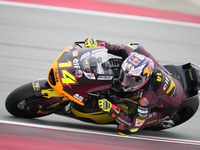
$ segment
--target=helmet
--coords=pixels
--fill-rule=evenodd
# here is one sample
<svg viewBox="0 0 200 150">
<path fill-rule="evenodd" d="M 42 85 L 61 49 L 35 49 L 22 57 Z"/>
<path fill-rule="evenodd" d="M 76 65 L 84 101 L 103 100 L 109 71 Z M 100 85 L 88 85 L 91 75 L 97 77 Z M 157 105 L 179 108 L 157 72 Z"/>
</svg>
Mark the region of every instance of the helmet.
<svg viewBox="0 0 200 150">
<path fill-rule="evenodd" d="M 126 58 L 126 59 L 122 64 L 120 79 L 122 87 L 125 92 L 138 90 L 146 84 L 151 76 L 152 73 L 154 68 L 154 63 L 151 59 L 146 57 L 143 55 L 136 53 L 131 53 L 133 54 Z"/>
</svg>

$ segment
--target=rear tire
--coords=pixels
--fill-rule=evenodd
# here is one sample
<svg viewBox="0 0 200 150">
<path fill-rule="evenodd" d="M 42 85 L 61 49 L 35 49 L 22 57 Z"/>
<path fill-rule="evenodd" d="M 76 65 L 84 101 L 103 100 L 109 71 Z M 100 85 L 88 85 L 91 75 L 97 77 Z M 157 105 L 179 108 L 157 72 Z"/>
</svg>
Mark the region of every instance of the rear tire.
<svg viewBox="0 0 200 150">
<path fill-rule="evenodd" d="M 180 107 L 177 112 L 178 118 L 179 119 L 174 120 L 175 125 L 174 123 L 173 127 L 177 126 L 187 121 L 195 114 L 198 109 L 199 105 L 199 97 L 197 96 L 194 97 L 189 99 L 182 102 Z M 161 126 L 154 126 L 153 124 L 148 127 L 143 129 L 146 130 L 152 130 L 157 131 L 165 129 Z"/>
<path fill-rule="evenodd" d="M 5 105 L 6 108 L 9 113 L 16 117 L 25 118 L 34 118 L 46 116 L 51 114 L 36 114 L 38 113 L 24 111 L 18 107 L 18 104 L 23 101 L 26 100 L 26 101 L 30 99 L 30 98 L 34 99 L 35 95 L 35 92 L 33 90 L 32 83 L 29 83 L 24 85 L 20 87 L 19 87 L 13 91 L 9 94 L 6 100 Z"/>
</svg>

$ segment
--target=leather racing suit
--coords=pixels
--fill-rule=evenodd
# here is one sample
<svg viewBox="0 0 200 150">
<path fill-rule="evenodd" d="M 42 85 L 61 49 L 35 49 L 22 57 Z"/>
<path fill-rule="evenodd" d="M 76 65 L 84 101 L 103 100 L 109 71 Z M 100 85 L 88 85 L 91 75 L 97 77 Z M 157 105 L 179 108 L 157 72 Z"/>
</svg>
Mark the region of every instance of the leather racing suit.
<svg viewBox="0 0 200 150">
<path fill-rule="evenodd" d="M 119 134 L 124 135 L 128 135 L 141 129 L 152 123 L 159 122 L 167 119 L 171 119 L 177 111 L 181 102 L 183 98 L 184 93 L 183 88 L 179 80 L 172 76 L 170 74 L 159 62 L 140 45 L 137 43 L 133 43 L 129 45 L 124 45 L 109 43 L 102 41 L 97 40 L 98 46 L 103 46 L 107 48 L 109 53 L 120 56 L 125 60 L 132 52 L 136 52 L 150 58 L 154 61 L 155 67 L 151 76 L 151 77 L 147 83 L 143 88 L 144 89 L 141 94 L 138 103 L 137 107 L 135 112 L 131 114 L 128 114 L 122 111 L 118 111 L 117 117 L 114 117 L 118 123 L 118 130 Z"/>
</svg>

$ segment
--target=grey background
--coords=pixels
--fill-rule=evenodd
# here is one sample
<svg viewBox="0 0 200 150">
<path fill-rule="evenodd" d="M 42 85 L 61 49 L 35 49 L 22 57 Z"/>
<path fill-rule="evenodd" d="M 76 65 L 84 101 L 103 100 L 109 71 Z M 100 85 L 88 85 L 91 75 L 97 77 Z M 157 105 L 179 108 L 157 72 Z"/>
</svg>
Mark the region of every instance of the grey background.
<svg viewBox="0 0 200 150">
<path fill-rule="evenodd" d="M 149 8 L 157 9 L 166 11 L 170 11 L 175 12 L 188 14 L 195 15 L 200 15 L 200 1 L 198 0 L 102 0 L 100 1 L 104 1 L 115 2 L 125 4 L 139 6 Z"/>
<path fill-rule="evenodd" d="M 12 117 L 5 109 L 4 103 L 7 96 L 10 92 L 19 86 L 37 79 L 46 77 L 53 62 L 62 51 L 66 47 L 75 41 L 85 40 L 87 37 L 91 37 L 112 42 L 126 44 L 137 41 L 148 51 L 164 64 L 176 64 L 178 65 L 186 63 L 190 61 L 200 64 L 200 53 L 199 49 L 200 45 L 200 28 L 195 28 L 187 26 L 165 24 L 134 20 L 122 19 L 109 17 L 105 17 L 75 13 L 45 10 L 34 8 L 29 8 L 0 5 L 0 71 L 0 101 L 2 105 L 0 107 L 0 120 L 6 120 L 22 122 L 27 122 L 39 124 L 77 128 L 91 131 L 116 134 L 116 126 L 108 125 L 100 126 L 81 122 L 76 120 L 54 115 L 42 118 L 29 120 L 16 118 Z M 199 120 L 200 112 L 198 111 L 196 115 L 189 121 L 177 127 L 167 130 L 159 132 L 144 131 L 139 132 L 132 136 L 137 136 L 141 135 L 146 136 L 150 135 L 152 136 L 196 140 L 200 140 Z"/>
</svg>

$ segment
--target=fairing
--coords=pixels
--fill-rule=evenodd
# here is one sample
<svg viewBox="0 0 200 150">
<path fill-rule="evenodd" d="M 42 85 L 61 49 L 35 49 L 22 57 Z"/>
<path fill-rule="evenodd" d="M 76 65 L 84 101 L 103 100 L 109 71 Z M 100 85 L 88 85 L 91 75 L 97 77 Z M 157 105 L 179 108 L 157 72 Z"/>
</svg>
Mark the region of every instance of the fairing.
<svg viewBox="0 0 200 150">
<path fill-rule="evenodd" d="M 113 75 L 112 69 L 109 68 L 107 50 L 106 48 L 100 47 L 80 49 L 81 48 L 76 48 L 72 45 L 69 45 L 58 57 L 54 62 L 50 70 L 48 75 L 47 80 L 49 84 L 52 88 L 63 96 L 67 97 L 71 100 L 81 105 L 84 105 L 84 98 L 88 93 L 108 88 L 112 85 Z"/>
</svg>

